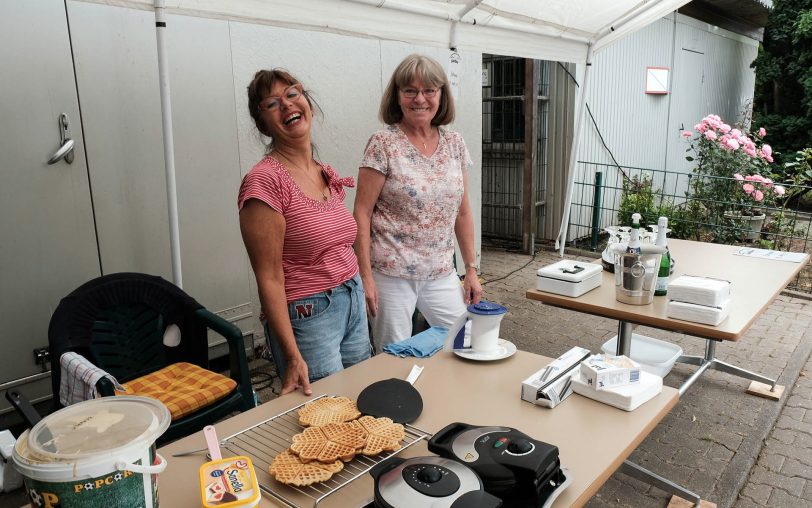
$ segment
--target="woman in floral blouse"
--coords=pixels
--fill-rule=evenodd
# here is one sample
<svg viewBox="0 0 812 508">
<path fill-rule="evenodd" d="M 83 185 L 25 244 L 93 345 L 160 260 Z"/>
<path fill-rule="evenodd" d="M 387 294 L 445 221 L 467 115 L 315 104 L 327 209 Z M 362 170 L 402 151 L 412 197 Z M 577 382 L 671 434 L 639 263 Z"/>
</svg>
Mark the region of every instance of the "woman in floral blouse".
<svg viewBox="0 0 812 508">
<path fill-rule="evenodd" d="M 472 161 L 462 136 L 443 127 L 454 120 L 455 109 L 446 74 L 438 62 L 423 55 L 410 55 L 401 62 L 392 75 L 382 97 L 378 116 L 388 127 L 373 134 L 368 143 L 360 166 L 354 213 L 358 228 L 355 249 L 366 294 L 367 310 L 372 319 L 373 341 L 378 352 L 386 344 L 403 340 L 411 336 L 412 316 L 416 307 L 424 315 L 430 325 L 450 327 L 466 309 L 465 304 L 479 302 L 482 292 L 476 273 L 473 218 L 467 190 L 467 177 Z M 467 274 L 462 287 L 453 266 L 454 241 L 456 235 Z"/>
</svg>

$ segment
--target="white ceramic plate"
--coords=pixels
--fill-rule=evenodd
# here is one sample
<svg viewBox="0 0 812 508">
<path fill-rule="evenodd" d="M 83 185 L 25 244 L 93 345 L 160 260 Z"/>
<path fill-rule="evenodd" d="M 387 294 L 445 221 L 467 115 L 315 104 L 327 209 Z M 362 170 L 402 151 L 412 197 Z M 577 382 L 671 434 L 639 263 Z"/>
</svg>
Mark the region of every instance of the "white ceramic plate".
<svg viewBox="0 0 812 508">
<path fill-rule="evenodd" d="M 489 361 L 500 360 L 512 356 L 517 350 L 516 346 L 511 342 L 500 338 L 498 342 L 498 346 L 494 352 L 488 354 L 476 352 L 471 349 L 454 349 L 453 352 L 458 356 L 467 359 L 479 361 Z"/>
</svg>

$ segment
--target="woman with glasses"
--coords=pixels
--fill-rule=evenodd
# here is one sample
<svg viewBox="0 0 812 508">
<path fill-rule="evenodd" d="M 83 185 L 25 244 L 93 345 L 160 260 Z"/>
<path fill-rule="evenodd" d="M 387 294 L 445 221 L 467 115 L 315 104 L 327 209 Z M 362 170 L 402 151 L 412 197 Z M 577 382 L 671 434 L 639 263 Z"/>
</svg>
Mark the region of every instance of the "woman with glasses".
<svg viewBox="0 0 812 508">
<path fill-rule="evenodd" d="M 479 302 L 482 292 L 476 273 L 473 218 L 467 190 L 467 177 L 472 161 L 463 139 L 459 134 L 443 127 L 454 120 L 455 110 L 446 75 L 441 65 L 429 57 L 414 54 L 405 58 L 394 71 L 384 92 L 379 109 L 379 118 L 388 126 L 370 137 L 360 165 L 357 191 L 353 212 L 359 227 L 355 247 L 366 292 L 367 310 L 372 319 L 372 336 L 377 352 L 386 345 L 412 336 L 412 315 L 417 307 L 430 325 L 449 327 L 466 311 L 465 304 Z M 455 235 L 460 248 L 466 275 L 462 288 L 453 265 Z"/>
<path fill-rule="evenodd" d="M 283 384 L 281 394 L 301 388 L 306 395 L 311 394 L 310 382 L 362 361 L 371 355 L 363 287 L 353 246 L 357 229 L 352 215 L 344 204 L 345 186 L 354 186 L 353 178 L 341 178 L 331 166 L 314 158 L 311 136 L 313 101 L 300 82 L 286 71 L 275 69 L 258 71 L 248 87 L 249 112 L 258 130 L 269 139 L 265 156 L 245 175 L 239 191 L 238 202 L 241 232 L 257 281 L 266 337 Z"/>
</svg>

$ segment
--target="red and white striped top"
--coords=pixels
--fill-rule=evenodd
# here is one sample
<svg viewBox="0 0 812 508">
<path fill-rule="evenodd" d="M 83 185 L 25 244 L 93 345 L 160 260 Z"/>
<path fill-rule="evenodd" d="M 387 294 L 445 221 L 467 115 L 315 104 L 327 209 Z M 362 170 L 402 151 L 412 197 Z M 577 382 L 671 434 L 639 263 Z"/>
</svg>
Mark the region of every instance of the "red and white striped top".
<svg viewBox="0 0 812 508">
<path fill-rule="evenodd" d="M 282 164 L 270 156 L 266 156 L 245 175 L 239 190 L 238 207 L 240 211 L 248 199 L 258 199 L 283 215 L 286 225 L 283 248 L 283 269 L 287 301 L 290 302 L 334 287 L 358 274 L 358 262 L 352 247 L 356 237 L 357 227 L 354 218 L 344 203 L 345 193 L 343 187 L 355 187 L 353 177 L 340 178 L 334 169 L 328 164 L 319 163 L 328 180 L 331 193 L 329 201 L 317 201 L 305 195 Z"/>
</svg>

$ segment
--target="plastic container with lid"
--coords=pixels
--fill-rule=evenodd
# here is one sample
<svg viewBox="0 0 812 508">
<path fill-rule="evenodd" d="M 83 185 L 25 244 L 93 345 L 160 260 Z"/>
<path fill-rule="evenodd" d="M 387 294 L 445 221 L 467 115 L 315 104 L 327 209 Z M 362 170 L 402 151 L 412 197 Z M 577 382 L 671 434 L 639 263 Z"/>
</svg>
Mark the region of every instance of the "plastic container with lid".
<svg viewBox="0 0 812 508">
<path fill-rule="evenodd" d="M 578 297 L 601 285 L 602 279 L 602 270 L 600 265 L 592 263 L 569 260 L 562 260 L 537 270 L 536 288 L 540 291 L 548 292 L 571 297 Z"/>
<path fill-rule="evenodd" d="M 261 495 L 256 475 L 250 458 L 246 456 L 236 456 L 208 462 L 202 465 L 199 470 L 202 507 L 207 508 L 241 508 L 256 507 L 259 503 Z"/>
<path fill-rule="evenodd" d="M 21 473 L 28 493 L 34 506 L 89 507 L 157 507 L 157 474 L 165 469 L 166 461 L 155 452 L 155 440 L 168 428 L 171 418 L 168 409 L 160 402 L 151 398 L 132 396 L 116 396 L 85 401 L 64 408 L 46 417 L 18 439 L 13 452 L 14 465 Z"/>
</svg>

